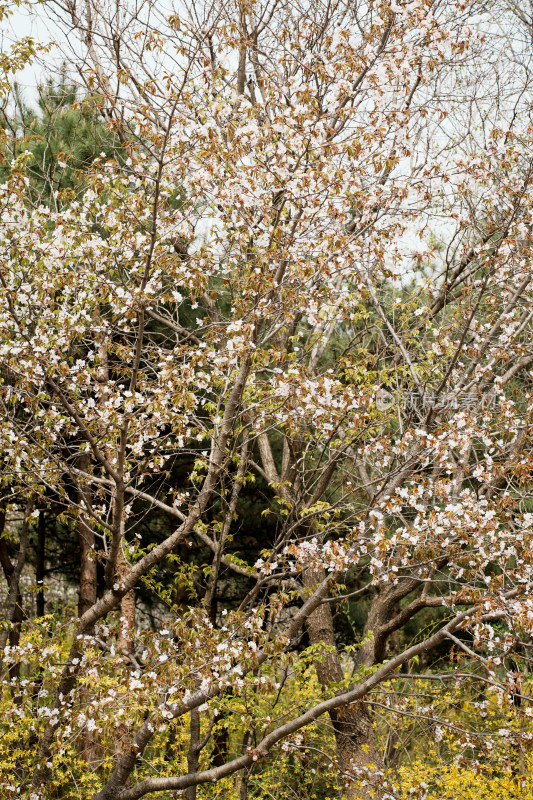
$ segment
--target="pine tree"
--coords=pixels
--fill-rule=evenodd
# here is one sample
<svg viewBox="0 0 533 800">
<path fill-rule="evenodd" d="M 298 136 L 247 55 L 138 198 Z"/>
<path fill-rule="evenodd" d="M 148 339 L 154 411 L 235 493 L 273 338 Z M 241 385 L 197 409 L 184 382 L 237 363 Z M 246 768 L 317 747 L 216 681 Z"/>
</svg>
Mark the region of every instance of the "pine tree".
<svg viewBox="0 0 533 800">
<path fill-rule="evenodd" d="M 103 157 L 107 159 L 120 157 L 120 142 L 104 118 L 99 97 L 81 96 L 79 89 L 69 79 L 65 68 L 57 81 L 51 76 L 39 88 L 37 109 L 26 103 L 18 84 L 14 87 L 11 113 L 2 108 L 2 124 L 7 135 L 4 147 L 4 158 L 0 170 L 0 178 L 4 180 L 15 158 L 26 152 L 32 153 L 26 168 L 30 181 L 29 197 L 33 203 L 57 203 L 57 192 L 62 192 L 62 204 L 69 198 L 71 191 L 73 199 L 84 187 L 83 172 L 91 168 L 97 158 Z"/>
</svg>

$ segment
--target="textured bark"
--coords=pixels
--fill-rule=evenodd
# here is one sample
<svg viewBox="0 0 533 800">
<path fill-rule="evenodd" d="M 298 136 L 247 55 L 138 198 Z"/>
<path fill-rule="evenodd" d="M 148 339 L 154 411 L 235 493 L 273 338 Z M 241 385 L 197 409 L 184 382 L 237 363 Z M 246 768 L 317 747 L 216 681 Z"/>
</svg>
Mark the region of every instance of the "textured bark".
<svg viewBox="0 0 533 800">
<path fill-rule="evenodd" d="M 44 588 L 45 566 L 45 545 L 46 541 L 45 520 L 45 513 L 42 509 L 39 513 L 38 536 L 36 554 L 36 581 L 38 588 L 36 596 L 36 613 L 37 617 L 42 617 L 45 613 L 45 595 Z"/>
<path fill-rule="evenodd" d="M 78 598 L 78 612 L 79 618 L 93 606 L 97 598 L 97 567 L 95 553 L 95 540 L 94 531 L 88 523 L 83 511 L 80 511 L 78 519 L 78 537 L 80 552 L 80 576 Z M 92 731 L 85 726 L 81 733 L 81 746 L 82 756 L 91 770 L 97 771 L 99 763 L 98 743 Z M 77 492 L 77 501 L 81 509 L 89 509 L 91 505 L 90 488 L 79 480 Z M 81 454 L 76 462 L 79 470 L 86 472 L 89 466 L 89 454 Z M 81 689 L 82 699 L 86 693 L 85 689 Z"/>
<path fill-rule="evenodd" d="M 190 737 L 188 754 L 187 758 L 188 770 L 188 774 L 193 774 L 198 772 L 199 767 L 200 745 L 200 714 L 197 708 L 190 711 Z M 185 794 L 186 800 L 196 800 L 197 789 L 197 785 L 192 785 L 186 788 Z"/>
<path fill-rule="evenodd" d="M 0 564 L 1 566 L 8 585 L 13 568 L 10 554 L 7 542 L 3 537 L 3 533 L 5 528 L 6 516 L 6 506 L 4 500 L 0 505 Z"/>
<path fill-rule="evenodd" d="M 125 655 L 134 654 L 135 599 L 134 590 L 132 589 L 123 596 L 120 603 L 120 626 L 117 641 L 117 651 Z M 116 760 L 119 761 L 130 745 L 130 730 L 124 723 L 119 723 L 116 727 L 114 737 L 114 751 Z M 128 576 L 129 568 L 120 549 L 116 567 L 116 575 L 120 583 Z"/>
<path fill-rule="evenodd" d="M 22 596 L 19 590 L 13 616 L 11 629 L 9 633 L 9 642 L 11 649 L 16 647 L 20 644 L 21 627 L 24 616 L 22 602 Z M 20 676 L 20 661 L 10 665 L 8 672 L 10 681 L 17 681 Z M 22 697 L 18 694 L 14 694 L 14 700 L 17 705 L 21 705 Z"/>
<path fill-rule="evenodd" d="M 248 784 L 252 767 L 248 766 L 243 769 L 240 778 L 240 782 L 238 783 L 239 795 L 239 800 L 248 800 Z M 241 753 L 245 754 L 250 746 L 252 739 L 252 735 L 251 731 L 246 731 L 243 737 L 241 748 Z"/>
<path fill-rule="evenodd" d="M 95 541 L 94 532 L 88 523 L 82 511 L 78 519 L 78 534 L 80 550 L 80 577 L 78 607 L 78 613 L 80 617 L 96 603 L 97 591 L 97 568 L 94 549 Z M 91 501 L 89 488 L 80 482 L 78 489 L 78 504 L 83 508 L 90 508 Z M 83 454 L 78 459 L 78 467 L 81 471 L 86 472 L 89 464 L 89 455 Z"/>
<path fill-rule="evenodd" d="M 120 604 L 120 626 L 117 641 L 117 651 L 125 655 L 134 654 L 135 599 L 135 594 L 133 588 L 122 597 Z M 119 723 L 116 727 L 114 735 L 114 750 L 116 761 L 120 760 L 131 744 L 129 728 L 123 723 Z M 116 565 L 116 577 L 120 583 L 128 577 L 129 568 L 120 548 Z"/>
<path fill-rule="evenodd" d="M 379 794 L 363 784 L 364 778 L 358 777 L 358 771 L 371 776 L 373 769 L 383 769 L 383 762 L 377 746 L 375 734 L 371 718 L 363 701 L 342 708 L 331 710 L 330 715 L 335 735 L 337 756 L 340 768 L 347 778 L 347 796 L 349 800 L 377 798 Z M 311 644 L 322 644 L 326 646 L 320 659 L 316 661 L 316 670 L 319 683 L 325 688 L 342 681 L 344 674 L 336 644 L 330 603 L 323 603 L 309 616 L 307 627 Z M 312 588 L 325 579 L 325 571 L 321 568 L 305 571 L 304 581 L 305 587 Z"/>
<path fill-rule="evenodd" d="M 127 653 L 134 653 L 134 647 L 135 609 L 135 594 L 133 588 L 125 594 L 121 601 L 121 622 L 119 635 L 117 645 L 120 652 Z M 117 576 L 120 581 L 124 580 L 127 576 L 129 569 L 121 551 L 117 563 Z"/>
<path fill-rule="evenodd" d="M 3 666 L 3 654 L 8 638 L 12 646 L 17 644 L 20 636 L 20 625 L 23 619 L 22 600 L 20 588 L 20 579 L 25 565 L 28 546 L 30 516 L 33 510 L 33 501 L 28 501 L 19 535 L 19 548 L 16 558 L 12 561 L 7 550 L 3 550 L 2 565 L 8 586 L 8 594 L 5 606 L 5 626 L 0 632 L 0 673 Z M 10 667 L 10 672 L 15 668 Z"/>
</svg>

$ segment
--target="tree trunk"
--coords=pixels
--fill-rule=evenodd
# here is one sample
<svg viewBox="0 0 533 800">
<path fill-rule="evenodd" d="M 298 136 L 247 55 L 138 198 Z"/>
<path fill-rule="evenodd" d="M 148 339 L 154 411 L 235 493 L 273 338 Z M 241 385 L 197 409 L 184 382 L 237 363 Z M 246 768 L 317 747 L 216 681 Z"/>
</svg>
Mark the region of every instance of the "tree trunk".
<svg viewBox="0 0 533 800">
<path fill-rule="evenodd" d="M 22 603 L 22 595 L 19 589 L 17 596 L 16 606 L 14 610 L 11 629 L 9 633 L 9 642 L 11 649 L 16 647 L 20 644 L 21 628 L 24 615 Z M 10 681 L 12 681 L 14 685 L 18 685 L 18 680 L 20 677 L 20 671 L 21 665 L 18 661 L 10 666 L 8 672 Z M 14 697 L 15 704 L 19 706 L 22 702 L 22 697 L 18 692 Z"/>
<path fill-rule="evenodd" d="M 380 792 L 372 790 L 372 774 L 381 771 L 383 764 L 378 748 L 371 718 L 364 704 L 359 702 L 330 713 L 335 735 L 338 762 L 346 781 L 347 794 L 348 800 L 378 798 Z M 307 627 L 311 644 L 322 644 L 326 646 L 320 659 L 316 661 L 316 671 L 319 682 L 325 689 L 345 678 L 335 639 L 333 621 L 330 604 L 324 603 L 309 616 Z M 313 588 L 326 577 L 323 568 L 308 569 L 304 574 L 304 585 L 308 588 Z"/>
<path fill-rule="evenodd" d="M 189 713 L 190 719 L 190 734 L 189 747 L 187 759 L 188 769 L 188 774 L 193 774 L 197 772 L 199 767 L 200 745 L 200 714 L 198 709 L 192 709 Z M 186 800 L 196 800 L 197 788 L 196 784 L 188 787 L 185 792 Z"/>
<path fill-rule="evenodd" d="M 78 616 L 80 617 L 93 606 L 97 598 L 97 567 L 95 549 L 95 538 L 93 529 L 88 523 L 83 511 L 90 508 L 91 502 L 90 490 L 81 477 L 78 479 L 77 502 L 81 509 L 78 518 L 78 536 L 80 551 L 80 576 L 78 602 Z M 92 731 L 85 726 L 81 733 L 81 748 L 83 757 L 90 769 L 94 771 L 98 770 L 99 764 L 98 743 Z M 89 454 L 81 454 L 77 460 L 77 468 L 85 472 L 89 469 Z M 85 696 L 86 690 L 81 689 L 81 697 Z"/>
<path fill-rule="evenodd" d="M 78 533 L 80 549 L 80 575 L 78 613 L 80 617 L 96 603 L 97 591 L 97 569 L 94 546 L 95 542 L 94 532 L 87 522 L 82 510 L 78 519 Z M 78 504 L 83 508 L 90 508 L 90 489 L 79 480 L 78 487 Z M 78 468 L 83 471 L 88 470 L 89 460 L 89 455 L 83 454 L 78 458 Z"/>
<path fill-rule="evenodd" d="M 120 630 L 117 645 L 119 651 L 125 654 L 130 654 L 134 652 L 135 605 L 135 596 L 133 588 L 123 596 L 121 603 L 121 615 Z M 129 570 L 128 565 L 120 551 L 117 561 L 117 575 L 120 580 L 126 579 Z"/>
<path fill-rule="evenodd" d="M 12 563 L 5 541 L 1 539 L 1 560 L 8 587 L 8 593 L 5 605 L 5 615 L 4 626 L 0 633 L 0 674 L 3 667 L 3 658 L 4 650 L 9 639 L 11 646 L 18 644 L 20 633 L 20 625 L 23 619 L 22 598 L 20 587 L 20 579 L 25 565 L 28 546 L 30 517 L 33 510 L 33 501 L 28 501 L 19 535 L 19 549 Z M 18 669 L 17 665 L 11 665 L 10 672 Z M 0 524 L 5 524 L 5 516 L 0 520 Z"/>
<path fill-rule="evenodd" d="M 36 581 L 38 588 L 36 596 L 36 615 L 38 618 L 44 616 L 45 612 L 45 595 L 44 588 L 45 566 L 45 512 L 41 509 L 39 513 L 38 533 L 36 557 Z"/>
<path fill-rule="evenodd" d="M 117 651 L 125 656 L 130 654 L 134 654 L 135 600 L 134 589 L 125 594 L 120 603 L 120 626 L 117 641 Z M 130 733 L 128 728 L 124 723 L 120 723 L 116 726 L 114 735 L 115 739 L 114 744 L 114 750 L 116 761 L 120 760 L 129 744 Z M 125 579 L 129 571 L 129 567 L 120 548 L 116 566 L 116 574 L 119 581 Z"/>
</svg>

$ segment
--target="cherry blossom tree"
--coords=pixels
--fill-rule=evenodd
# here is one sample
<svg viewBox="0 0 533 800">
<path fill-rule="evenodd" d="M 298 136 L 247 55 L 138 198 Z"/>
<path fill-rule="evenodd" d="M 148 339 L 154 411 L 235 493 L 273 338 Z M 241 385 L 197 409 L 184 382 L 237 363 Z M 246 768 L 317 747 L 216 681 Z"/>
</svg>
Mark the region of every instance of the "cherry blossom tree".
<svg viewBox="0 0 533 800">
<path fill-rule="evenodd" d="M 471 2 L 246 2 L 182 5 L 169 15 L 155 5 L 59 3 L 49 7 L 69 29 L 73 64 L 128 156 L 119 162 L 102 155 L 88 170 L 79 194 L 57 192 L 52 205 L 30 202 L 24 152 L 14 161 L 1 193 L 0 343 L 2 480 L 10 508 L 24 511 L 17 560 L 13 557 L 8 623 L 13 617 L 31 517 L 51 504 L 77 524 L 83 546 L 79 605 L 67 654 L 50 645 L 40 652 L 30 638 L 3 648 L 6 665 L 39 662 L 40 680 L 15 679 L 21 707 L 33 716 L 33 776 L 22 778 L 24 797 L 48 797 L 71 736 L 84 740 L 94 800 L 128 800 L 182 789 L 193 800 L 198 786 L 240 774 L 243 799 L 250 774 L 279 746 L 296 748 L 298 734 L 328 715 L 335 735 L 336 759 L 350 799 L 393 794 L 375 727 L 379 691 L 401 679 L 439 647 L 465 660 L 451 678 L 464 686 L 487 681 L 502 698 L 522 694 L 513 655 L 528 653 L 533 606 L 530 594 L 532 515 L 527 508 L 531 465 L 531 130 L 527 116 L 528 84 L 512 86 L 497 110 L 468 77 L 482 62 L 487 93 L 499 74 L 489 57 L 495 45 L 481 7 Z M 172 562 L 184 582 L 199 551 L 212 554 L 196 596 L 154 633 L 135 620 L 136 597 L 142 586 L 165 598 L 164 568 Z M 303 645 L 314 662 L 320 690 L 306 706 L 283 701 L 287 671 Z M 258 481 L 264 488 L 265 541 L 261 552 L 248 559 L 243 496 Z M 189 721 L 180 769 L 155 769 L 151 760 L 183 718 Z M 346 649 L 337 638 L 333 613 L 349 601 L 365 616 L 361 639 Z M 139 520 L 160 513 L 174 528 L 156 541 L 144 541 Z M 237 601 L 222 611 L 215 601 L 221 576 L 231 574 L 241 587 Z M 221 719 L 244 728 L 238 753 L 220 745 Z M 404 630 L 420 613 L 431 621 L 412 641 Z M 385 704 L 391 719 L 403 709 L 393 692 Z M 464 727 L 460 741 L 470 748 L 480 732 Z M 112 754 L 96 755 L 112 726 Z M 105 591 L 98 594 L 97 565 L 105 571 Z"/>
</svg>

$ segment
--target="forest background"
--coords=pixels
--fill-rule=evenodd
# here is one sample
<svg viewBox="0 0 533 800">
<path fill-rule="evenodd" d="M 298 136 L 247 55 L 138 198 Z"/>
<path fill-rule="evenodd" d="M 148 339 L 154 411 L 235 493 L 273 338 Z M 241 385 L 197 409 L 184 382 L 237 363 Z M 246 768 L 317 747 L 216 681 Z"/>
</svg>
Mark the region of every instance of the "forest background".
<svg viewBox="0 0 533 800">
<path fill-rule="evenodd" d="M 524 2 L 224 0 L 165 8 L 160 2 L 43 1 L 36 11 L 62 33 L 54 46 L 23 36 L 1 53 L 0 320 L 0 563 L 2 569 L 0 795 L 7 800 L 134 800 L 142 798 L 321 800 L 533 798 L 531 674 L 533 504 L 531 494 L 533 383 L 531 230 L 533 217 L 531 88 L 533 6 Z M 25 97 L 16 77 L 32 63 L 47 77 L 36 99 Z M 18 5 L 16 15 L 36 13 L 31 5 Z M 14 8 L 0 6 L 4 24 Z"/>
</svg>

